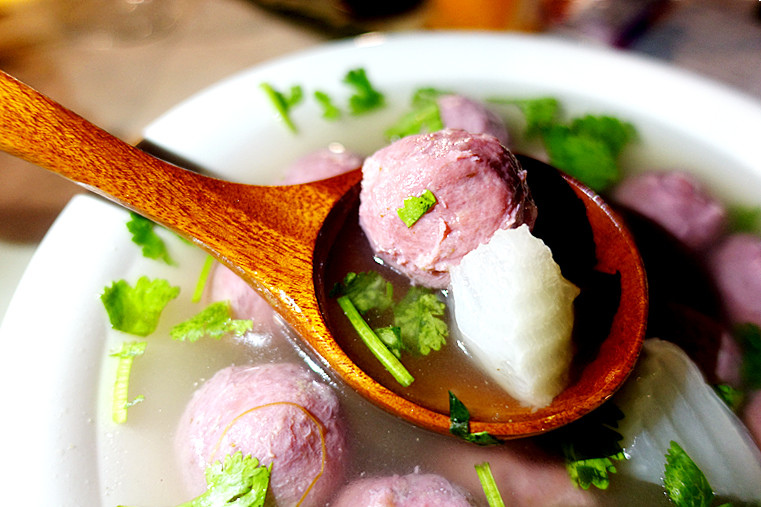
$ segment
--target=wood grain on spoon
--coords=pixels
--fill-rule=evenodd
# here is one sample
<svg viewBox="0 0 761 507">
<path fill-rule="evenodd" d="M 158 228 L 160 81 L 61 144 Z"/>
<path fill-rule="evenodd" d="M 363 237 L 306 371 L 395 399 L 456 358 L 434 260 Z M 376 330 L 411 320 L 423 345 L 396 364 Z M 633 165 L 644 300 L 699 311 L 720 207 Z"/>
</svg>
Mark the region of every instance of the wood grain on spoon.
<svg viewBox="0 0 761 507">
<path fill-rule="evenodd" d="M 336 204 L 361 178 L 359 170 L 316 183 L 290 186 L 255 186 L 232 183 L 199 175 L 159 160 L 119 140 L 84 119 L 5 74 L 0 74 L 0 149 L 62 175 L 189 238 L 240 275 L 262 294 L 281 314 L 310 347 L 353 389 L 388 411 L 422 427 L 448 434 L 449 415 L 423 408 L 388 390 L 355 365 L 333 339 L 320 310 L 314 276 L 320 260 L 315 258 L 315 250 L 324 222 Z M 529 409 L 514 421 L 487 422 L 472 421 L 471 431 L 485 431 L 506 438 L 532 435 L 556 428 L 589 412 L 610 397 L 631 370 L 641 346 L 647 314 L 646 286 L 643 268 L 631 237 L 599 198 L 571 179 L 566 179 L 586 206 L 605 269 L 622 273 L 622 298 L 610 336 L 568 396 L 562 395 L 538 416 Z"/>
</svg>

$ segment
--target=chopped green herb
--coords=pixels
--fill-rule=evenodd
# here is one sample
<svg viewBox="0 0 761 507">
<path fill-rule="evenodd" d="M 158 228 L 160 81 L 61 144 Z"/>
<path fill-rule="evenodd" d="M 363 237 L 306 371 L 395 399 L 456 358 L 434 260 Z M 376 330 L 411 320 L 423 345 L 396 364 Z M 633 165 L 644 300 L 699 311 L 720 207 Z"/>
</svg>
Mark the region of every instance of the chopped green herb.
<svg viewBox="0 0 761 507">
<path fill-rule="evenodd" d="M 490 445 L 501 444 L 502 442 L 487 432 L 470 433 L 470 413 L 466 406 L 457 398 L 455 394 L 449 391 L 450 421 L 450 433 L 467 441 L 479 445 Z"/>
<path fill-rule="evenodd" d="M 349 71 L 342 81 L 353 88 L 354 92 L 349 99 L 349 109 L 351 114 L 357 115 L 366 113 L 385 106 L 385 98 L 383 94 L 375 89 L 368 79 L 365 69 L 359 68 Z"/>
<path fill-rule="evenodd" d="M 111 325 L 116 330 L 139 336 L 148 336 L 156 329 L 160 315 L 167 304 L 179 295 L 180 288 L 171 286 L 168 281 L 161 279 L 151 280 L 144 276 L 138 279 L 134 287 L 130 286 L 125 280 L 115 281 L 110 287 L 106 287 L 100 298 L 106 309 Z"/>
<path fill-rule="evenodd" d="M 130 374 L 134 358 L 144 354 L 147 344 L 145 341 L 135 341 L 133 342 L 123 342 L 120 350 L 110 355 L 119 359 L 116 371 L 116 378 L 114 386 L 112 404 L 112 418 L 115 423 L 121 424 L 127 421 L 127 409 L 137 403 L 143 401 L 144 397 L 139 395 L 134 401 L 128 401 L 128 393 Z"/>
<path fill-rule="evenodd" d="M 554 166 L 581 181 L 596 191 L 602 191 L 620 179 L 621 175 L 616 159 L 604 141 L 595 138 L 574 133 L 569 126 L 557 125 L 544 131 L 543 140 L 551 162 Z"/>
<path fill-rule="evenodd" d="M 714 498 L 714 493 L 704 474 L 678 443 L 671 441 L 669 450 L 665 456 L 666 460 L 664 479 L 664 485 L 667 495 L 677 507 L 709 507 Z"/>
<path fill-rule="evenodd" d="M 718 396 L 722 399 L 733 412 L 737 412 L 743 404 L 745 397 L 745 393 L 740 389 L 735 388 L 727 384 L 719 384 L 714 386 L 714 390 Z"/>
<path fill-rule="evenodd" d="M 526 122 L 525 134 L 527 138 L 540 137 L 550 158 L 550 163 L 597 191 L 605 190 L 621 179 L 621 171 L 618 164 L 618 158 L 626 145 L 637 138 L 637 133 L 632 124 L 611 116 L 603 115 L 587 115 L 573 119 L 567 123 L 560 118 L 561 108 L 557 99 L 544 97 L 536 99 L 492 99 L 493 102 L 518 106 L 523 114 Z"/>
<path fill-rule="evenodd" d="M 192 303 L 198 303 L 201 299 L 210 273 L 214 263 L 214 258 L 208 254 L 203 265 L 191 299 Z"/>
<path fill-rule="evenodd" d="M 480 464 L 476 464 L 475 467 L 479 480 L 486 497 L 489 507 L 505 507 L 505 504 L 502 498 L 491 470 L 489 462 L 485 462 Z"/>
<path fill-rule="evenodd" d="M 445 313 L 446 305 L 440 301 L 432 290 L 418 286 L 413 286 L 399 303 L 394 307 L 394 325 L 400 328 L 402 342 L 405 350 L 416 354 L 427 355 L 432 350 L 438 351 L 445 344 L 449 331 L 447 323 L 441 318 Z"/>
<path fill-rule="evenodd" d="M 393 353 L 389 350 L 361 316 L 349 297 L 344 294 L 337 299 L 338 303 L 362 340 L 372 353 L 400 384 L 406 388 L 415 380 Z"/>
<path fill-rule="evenodd" d="M 558 122 L 560 114 L 560 104 L 557 99 L 549 97 L 544 97 L 533 99 L 507 99 L 497 98 L 489 99 L 489 102 L 498 103 L 517 106 L 521 111 L 524 117 L 526 123 L 525 130 L 525 135 L 529 138 L 538 136 L 545 130 Z"/>
<path fill-rule="evenodd" d="M 154 230 L 155 223 L 148 219 L 141 216 L 134 212 L 130 212 L 130 219 L 127 223 L 127 228 L 132 235 L 132 241 L 142 248 L 142 255 L 148 258 L 162 261 L 169 265 L 175 264 L 169 254 L 165 243 L 158 234 Z"/>
<path fill-rule="evenodd" d="M 393 326 L 385 326 L 387 327 L 376 328 L 375 332 L 379 338 L 384 344 L 397 358 L 401 358 L 401 353 L 403 346 L 401 338 L 401 331 L 399 327 Z"/>
<path fill-rule="evenodd" d="M 404 199 L 403 206 L 397 209 L 397 213 L 399 217 L 405 224 L 408 228 L 413 226 L 417 221 L 435 205 L 437 201 L 435 196 L 430 190 L 425 189 L 420 196 L 410 196 Z"/>
<path fill-rule="evenodd" d="M 393 303 L 393 288 L 392 284 L 383 278 L 378 272 L 372 271 L 358 273 L 348 272 L 342 283 L 335 286 L 331 292 L 331 296 L 346 295 L 350 298 L 353 304 L 361 314 L 365 314 L 371 310 L 376 310 L 382 312 L 391 307 Z"/>
<path fill-rule="evenodd" d="M 572 121 L 570 128 L 575 135 L 598 140 L 606 145 L 614 157 L 618 157 L 626 145 L 636 138 L 636 131 L 633 125 L 627 122 L 624 122 L 614 117 L 603 115 L 598 116 L 594 115 L 586 115 Z"/>
<path fill-rule="evenodd" d="M 333 102 L 330 96 L 326 93 L 322 91 L 315 91 L 313 96 L 322 109 L 322 118 L 329 120 L 338 120 L 341 116 L 341 111 Z"/>
<path fill-rule="evenodd" d="M 432 88 L 423 88 L 418 90 L 413 94 L 411 110 L 406 113 L 394 124 L 384 132 L 385 137 L 390 140 L 394 140 L 411 135 L 427 132 L 432 132 L 440 130 L 444 128 L 440 113 L 438 102 L 438 97 L 446 93 Z"/>
<path fill-rule="evenodd" d="M 553 432 L 549 437 L 550 441 L 554 441 L 563 452 L 567 471 L 574 484 L 583 489 L 587 489 L 591 486 L 604 490 L 610 485 L 610 475 L 617 472 L 612 460 L 623 461 L 626 457 L 620 444 L 623 437 L 617 430 L 618 421 L 625 416 L 614 403 L 608 402 L 583 418 Z"/>
<path fill-rule="evenodd" d="M 756 389 L 761 388 L 761 329 L 757 324 L 747 323 L 736 327 L 733 334 L 741 348 L 743 354 L 742 357 L 741 374 L 744 387 L 748 389 Z"/>
<path fill-rule="evenodd" d="M 300 85 L 293 85 L 287 95 L 281 92 L 276 90 L 273 86 L 268 83 L 261 83 L 260 86 L 264 92 L 265 92 L 288 129 L 295 133 L 297 129 L 291 118 L 291 110 L 303 100 L 303 91 Z"/>
<path fill-rule="evenodd" d="M 183 503 L 178 507 L 260 507 L 264 505 L 270 479 L 271 465 L 267 467 L 259 466 L 259 460 L 248 455 L 244 456 L 240 451 L 232 455 L 225 456 L 224 463 L 218 461 L 208 466 L 205 471 L 207 486 L 207 491 L 189 502 Z"/>
<path fill-rule="evenodd" d="M 226 335 L 242 336 L 253 328 L 253 321 L 232 319 L 230 304 L 226 301 L 213 303 L 191 318 L 173 327 L 170 332 L 171 339 L 182 341 L 194 342 L 204 337 L 219 339 Z"/>
<path fill-rule="evenodd" d="M 761 207 L 757 206 L 735 206 L 728 209 L 729 219 L 729 229 L 735 232 L 757 234 L 761 233 Z"/>
</svg>

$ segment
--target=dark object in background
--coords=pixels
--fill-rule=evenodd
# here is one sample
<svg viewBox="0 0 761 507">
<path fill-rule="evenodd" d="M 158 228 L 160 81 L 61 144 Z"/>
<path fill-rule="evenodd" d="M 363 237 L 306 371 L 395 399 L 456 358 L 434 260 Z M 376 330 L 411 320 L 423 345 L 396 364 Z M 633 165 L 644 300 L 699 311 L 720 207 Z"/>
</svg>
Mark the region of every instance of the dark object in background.
<svg viewBox="0 0 761 507">
<path fill-rule="evenodd" d="M 345 6 L 347 14 L 356 19 L 375 19 L 402 14 L 407 12 L 420 5 L 423 0 L 378 0 L 374 1 L 362 0 L 344 0 L 340 3 Z"/>
<path fill-rule="evenodd" d="M 336 38 L 355 36 L 370 31 L 382 29 L 382 24 L 391 20 L 396 16 L 400 16 L 411 12 L 423 4 L 423 0 L 377 0 L 373 1 L 363 0 L 248 0 L 253 4 L 274 13 Z"/>
</svg>

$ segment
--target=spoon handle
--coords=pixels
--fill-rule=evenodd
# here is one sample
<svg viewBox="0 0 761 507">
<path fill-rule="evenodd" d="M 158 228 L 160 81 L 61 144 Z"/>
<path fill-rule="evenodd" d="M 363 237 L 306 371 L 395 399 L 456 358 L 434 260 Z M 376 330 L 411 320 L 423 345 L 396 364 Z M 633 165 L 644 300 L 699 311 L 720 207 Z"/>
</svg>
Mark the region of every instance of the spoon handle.
<svg viewBox="0 0 761 507">
<path fill-rule="evenodd" d="M 323 222 L 335 203 L 359 178 L 358 171 L 328 181 L 305 185 L 273 187 L 236 184 L 194 173 L 164 162 L 122 141 L 5 73 L 0 72 L 0 149 L 66 177 L 195 241 L 267 295 L 283 291 L 293 297 L 289 289 L 312 285 L 314 244 Z"/>
</svg>

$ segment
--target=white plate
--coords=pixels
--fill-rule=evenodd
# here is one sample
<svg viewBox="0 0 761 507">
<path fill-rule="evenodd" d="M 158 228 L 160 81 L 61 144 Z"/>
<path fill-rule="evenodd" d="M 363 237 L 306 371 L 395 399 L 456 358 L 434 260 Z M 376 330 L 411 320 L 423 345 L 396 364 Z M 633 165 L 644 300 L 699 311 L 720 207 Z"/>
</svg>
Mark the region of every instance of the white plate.
<svg viewBox="0 0 761 507">
<path fill-rule="evenodd" d="M 680 167 L 695 171 L 721 195 L 754 205 L 761 200 L 761 104 L 722 86 L 632 55 L 541 37 L 486 34 L 375 34 L 318 48 L 240 73 L 179 105 L 146 128 L 145 138 L 228 179 L 264 184 L 276 180 L 284 166 L 301 155 L 337 139 L 354 151 L 367 153 L 383 144 L 382 131 L 406 106 L 412 90 L 423 85 L 455 90 L 478 97 L 553 95 L 575 112 L 611 113 L 630 120 L 638 127 L 644 149 L 633 150 L 624 162 L 627 167 Z M 0 427 L 4 491 L 2 503 L 9 505 L 113 505 L 127 500 L 115 492 L 144 489 L 162 490 L 168 472 L 155 463 L 129 461 L 138 449 L 119 449 L 119 434 L 138 430 L 112 427 L 106 400 L 113 363 L 103 359 L 117 339 L 108 327 L 98 295 L 114 279 L 169 273 L 189 294 L 203 255 L 168 236 L 182 268 L 165 268 L 142 258 L 125 230 L 126 212 L 94 198 L 77 196 L 62 214 L 38 249 L 20 283 L 0 330 L 0 397 L 4 406 Z M 310 99 L 293 114 L 301 132 L 293 136 L 279 121 L 258 85 L 265 80 L 281 90 L 300 83 L 308 95 L 318 89 L 328 91 L 340 104 L 350 93 L 340 81 L 349 68 L 364 67 L 375 85 L 388 94 L 389 107 L 382 112 L 332 123 L 324 121 Z M 131 436 L 150 446 L 167 428 Z M 162 374 L 155 364 L 153 381 L 172 378 L 166 389 L 170 392 L 184 380 Z M 142 467 L 141 477 L 160 477 L 154 482 L 140 483 L 130 474 Z M 151 497 L 166 504 L 178 500 L 161 491 Z M 180 303 L 166 309 L 176 317 L 184 313 Z M 103 462 L 104 454 L 111 453 L 109 468 Z"/>
</svg>

